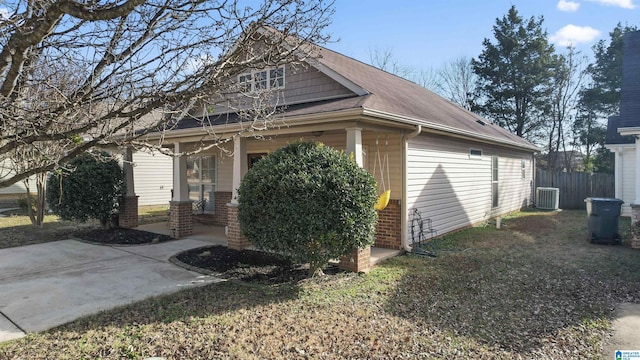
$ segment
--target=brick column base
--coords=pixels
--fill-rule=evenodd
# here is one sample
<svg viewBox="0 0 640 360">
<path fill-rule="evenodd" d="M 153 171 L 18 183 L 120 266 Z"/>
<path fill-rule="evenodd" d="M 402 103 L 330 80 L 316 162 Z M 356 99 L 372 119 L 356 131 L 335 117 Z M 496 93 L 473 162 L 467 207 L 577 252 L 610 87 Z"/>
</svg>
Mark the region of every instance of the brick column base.
<svg viewBox="0 0 640 360">
<path fill-rule="evenodd" d="M 170 201 L 170 214 L 169 225 L 173 238 L 181 238 L 192 234 L 193 230 L 192 217 L 193 219 L 192 201 Z"/>
<path fill-rule="evenodd" d="M 640 204 L 631 204 L 630 206 L 632 211 L 631 218 L 631 224 L 632 232 L 631 247 L 636 249 L 640 249 Z"/>
<path fill-rule="evenodd" d="M 402 248 L 401 241 L 401 207 L 400 200 L 390 200 L 386 208 L 378 212 L 378 222 L 376 228 L 374 248 L 375 247 L 398 250 Z"/>
<path fill-rule="evenodd" d="M 369 245 L 367 247 L 360 249 L 353 250 L 350 254 L 340 257 L 339 268 L 347 271 L 358 272 L 368 272 L 370 269 L 370 259 L 371 249 Z"/>
<path fill-rule="evenodd" d="M 138 196 L 132 195 L 134 196 L 122 196 L 119 203 L 118 226 L 124 228 L 133 228 L 138 226 Z"/>
<path fill-rule="evenodd" d="M 227 232 L 227 236 L 228 248 L 237 250 L 241 250 L 249 247 L 251 244 L 246 237 L 242 234 L 240 226 L 238 219 L 238 204 L 232 203 L 227 203 L 228 211 L 228 215 L 227 219 L 228 223 Z"/>
</svg>

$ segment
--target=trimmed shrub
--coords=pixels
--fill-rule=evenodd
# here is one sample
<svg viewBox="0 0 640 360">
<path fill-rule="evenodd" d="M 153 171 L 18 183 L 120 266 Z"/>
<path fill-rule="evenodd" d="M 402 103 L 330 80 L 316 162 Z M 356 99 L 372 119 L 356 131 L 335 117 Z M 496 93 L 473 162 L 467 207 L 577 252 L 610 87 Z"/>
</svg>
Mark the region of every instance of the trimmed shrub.
<svg viewBox="0 0 640 360">
<path fill-rule="evenodd" d="M 117 212 L 118 201 L 125 191 L 124 176 L 118 162 L 105 152 L 87 153 L 79 156 L 69 162 L 70 171 L 61 170 L 51 175 L 48 180 L 47 202 L 52 210 L 64 220 L 74 220 L 84 222 L 91 218 L 98 219 L 103 227 L 108 227 L 112 216 Z"/>
<path fill-rule="evenodd" d="M 373 244 L 377 217 L 374 205 L 377 199 L 375 181 L 371 175 L 343 153 L 319 143 L 298 141 L 281 148 L 254 164 L 244 177 L 238 191 L 239 209 L 238 216 L 242 232 L 257 248 L 287 255 L 295 262 L 309 262 L 311 276 L 321 272 L 322 268 L 331 260 L 358 248 Z"/>
</svg>

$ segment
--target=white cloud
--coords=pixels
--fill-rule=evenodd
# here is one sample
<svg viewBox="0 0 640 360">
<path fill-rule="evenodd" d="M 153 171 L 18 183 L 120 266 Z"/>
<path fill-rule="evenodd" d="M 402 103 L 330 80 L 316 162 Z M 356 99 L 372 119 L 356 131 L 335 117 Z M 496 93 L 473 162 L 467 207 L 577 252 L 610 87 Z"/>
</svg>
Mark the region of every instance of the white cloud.
<svg viewBox="0 0 640 360">
<path fill-rule="evenodd" d="M 577 26 L 570 24 L 560 29 L 554 34 L 549 37 L 550 41 L 557 44 L 561 46 L 574 46 L 580 43 L 587 43 L 592 41 L 602 33 L 598 30 L 587 26 Z"/>
<path fill-rule="evenodd" d="M 9 19 L 9 10 L 5 8 L 1 8 L 0 6 L 0 19 Z"/>
<path fill-rule="evenodd" d="M 612 6 L 619 7 L 627 9 L 633 9 L 637 6 L 633 3 L 633 0 L 587 0 L 589 1 L 599 3 L 599 4 Z"/>
<path fill-rule="evenodd" d="M 574 12 L 578 10 L 580 6 L 580 3 L 571 1 L 560 0 L 557 5 L 557 9 L 561 11 L 568 12 Z"/>
</svg>

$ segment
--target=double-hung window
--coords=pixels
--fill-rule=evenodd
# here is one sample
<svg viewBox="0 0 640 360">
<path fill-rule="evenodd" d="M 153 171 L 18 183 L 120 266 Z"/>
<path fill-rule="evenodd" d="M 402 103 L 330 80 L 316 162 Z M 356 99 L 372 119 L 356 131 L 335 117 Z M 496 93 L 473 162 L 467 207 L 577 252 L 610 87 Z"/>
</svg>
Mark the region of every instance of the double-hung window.
<svg viewBox="0 0 640 360">
<path fill-rule="evenodd" d="M 492 156 L 491 161 L 492 159 L 492 208 L 497 208 L 499 205 L 499 170 L 498 168 L 499 160 L 498 156 Z"/>
<path fill-rule="evenodd" d="M 209 155 L 196 155 L 187 157 L 187 180 L 189 191 L 189 198 L 197 205 L 193 207 L 199 210 L 197 212 L 211 213 L 215 212 L 216 171 L 216 160 L 215 156 Z"/>
</svg>

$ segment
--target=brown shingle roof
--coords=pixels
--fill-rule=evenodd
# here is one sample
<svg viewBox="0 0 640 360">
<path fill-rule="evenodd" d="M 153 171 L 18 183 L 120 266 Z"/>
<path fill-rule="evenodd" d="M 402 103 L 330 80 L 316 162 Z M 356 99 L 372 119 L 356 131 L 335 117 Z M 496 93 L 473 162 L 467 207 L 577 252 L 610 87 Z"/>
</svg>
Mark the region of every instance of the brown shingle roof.
<svg viewBox="0 0 640 360">
<path fill-rule="evenodd" d="M 358 99 L 338 100 L 335 105 L 340 107 L 350 106 L 387 113 L 402 117 L 408 118 L 407 122 L 422 125 L 428 128 L 436 126 L 441 126 L 490 138 L 500 142 L 505 142 L 527 148 L 536 149 L 534 145 L 529 142 L 481 117 L 458 106 L 428 90 L 412 82 L 351 58 L 325 48 L 319 47 L 320 55 L 319 62 L 325 66 L 345 77 L 365 90 L 369 93 Z"/>
</svg>

